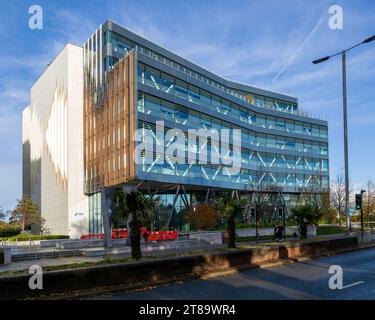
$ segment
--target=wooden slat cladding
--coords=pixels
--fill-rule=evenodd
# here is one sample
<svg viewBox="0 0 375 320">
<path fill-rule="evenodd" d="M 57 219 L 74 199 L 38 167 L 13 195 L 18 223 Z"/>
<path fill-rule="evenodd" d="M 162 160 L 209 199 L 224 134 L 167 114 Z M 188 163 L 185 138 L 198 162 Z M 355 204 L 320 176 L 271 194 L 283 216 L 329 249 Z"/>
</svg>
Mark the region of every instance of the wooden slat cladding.
<svg viewBox="0 0 375 320">
<path fill-rule="evenodd" d="M 115 65 L 112 70 L 105 72 L 104 79 L 104 97 L 102 105 L 100 102 L 94 103 L 94 93 L 90 87 L 89 81 L 85 82 L 85 106 L 84 111 L 85 145 L 88 145 L 85 149 L 86 192 L 90 193 L 98 191 L 103 187 L 109 187 L 118 185 L 135 179 L 135 166 L 133 157 L 134 151 L 133 133 L 136 128 L 136 124 L 134 79 L 135 61 L 134 53 L 131 52 Z"/>
</svg>

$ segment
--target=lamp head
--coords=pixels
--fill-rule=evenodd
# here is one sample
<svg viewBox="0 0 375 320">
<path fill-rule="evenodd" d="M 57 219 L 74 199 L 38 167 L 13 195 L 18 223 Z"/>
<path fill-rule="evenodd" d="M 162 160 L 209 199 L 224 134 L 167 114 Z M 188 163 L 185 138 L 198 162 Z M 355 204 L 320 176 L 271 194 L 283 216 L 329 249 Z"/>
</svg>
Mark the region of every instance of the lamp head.
<svg viewBox="0 0 375 320">
<path fill-rule="evenodd" d="M 375 35 L 372 36 L 366 39 L 362 42 L 363 44 L 371 42 L 375 40 Z"/>
<path fill-rule="evenodd" d="M 330 59 L 329 58 L 331 57 L 327 56 L 313 61 L 311 62 L 314 64 L 318 64 L 326 61 Z"/>
</svg>

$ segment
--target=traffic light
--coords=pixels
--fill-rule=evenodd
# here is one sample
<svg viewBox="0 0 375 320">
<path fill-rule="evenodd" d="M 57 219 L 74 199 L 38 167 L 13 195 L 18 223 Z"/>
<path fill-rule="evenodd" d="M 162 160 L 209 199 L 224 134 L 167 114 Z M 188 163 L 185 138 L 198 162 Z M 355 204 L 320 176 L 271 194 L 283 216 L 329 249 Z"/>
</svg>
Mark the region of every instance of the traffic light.
<svg viewBox="0 0 375 320">
<path fill-rule="evenodd" d="M 355 197 L 355 208 L 359 210 L 363 209 L 362 208 L 362 194 L 356 194 Z"/>
</svg>

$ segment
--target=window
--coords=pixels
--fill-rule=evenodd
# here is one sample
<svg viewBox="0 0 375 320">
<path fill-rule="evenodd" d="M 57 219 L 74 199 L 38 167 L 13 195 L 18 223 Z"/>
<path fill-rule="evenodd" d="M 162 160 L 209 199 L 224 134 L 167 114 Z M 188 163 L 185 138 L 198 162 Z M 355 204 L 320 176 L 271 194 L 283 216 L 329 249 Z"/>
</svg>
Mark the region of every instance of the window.
<svg viewBox="0 0 375 320">
<path fill-rule="evenodd" d="M 275 129 L 275 117 L 269 116 L 267 116 L 266 119 L 266 127 L 270 129 Z"/>
<path fill-rule="evenodd" d="M 294 121 L 292 120 L 286 120 L 286 131 L 292 133 L 294 133 Z"/>
<path fill-rule="evenodd" d="M 304 130 L 303 123 L 301 122 L 295 122 L 295 133 L 298 134 L 304 134 Z"/>
<path fill-rule="evenodd" d="M 327 131 L 327 127 L 320 126 L 320 137 L 327 138 L 328 133 Z"/>
<path fill-rule="evenodd" d="M 240 120 L 247 123 L 248 121 L 248 114 L 246 110 L 242 108 L 240 110 Z"/>
<path fill-rule="evenodd" d="M 188 94 L 187 85 L 181 82 L 177 81 L 176 82 L 175 86 L 176 96 L 183 99 L 188 100 Z"/>
<path fill-rule="evenodd" d="M 320 146 L 320 154 L 327 155 L 328 153 L 328 145 L 325 143 L 321 143 Z"/>
<path fill-rule="evenodd" d="M 296 139 L 295 142 L 295 147 L 296 151 L 300 152 L 304 152 L 303 141 L 304 140 Z"/>
<path fill-rule="evenodd" d="M 266 135 L 264 134 L 257 134 L 256 138 L 257 144 L 257 146 L 266 147 Z"/>
<path fill-rule="evenodd" d="M 187 110 L 177 109 L 175 113 L 177 123 L 185 125 L 186 124 L 188 119 L 188 115 Z"/>
<path fill-rule="evenodd" d="M 304 123 L 303 126 L 303 134 L 306 134 L 310 136 L 312 135 L 312 128 L 311 124 Z"/>
<path fill-rule="evenodd" d="M 272 108 L 274 107 L 274 103 L 273 99 L 267 98 L 265 98 L 264 107 L 269 108 L 273 109 Z"/>
<path fill-rule="evenodd" d="M 211 109 L 212 108 L 211 103 L 211 99 L 209 93 L 205 92 L 201 92 L 200 99 L 200 104 L 203 106 L 205 106 Z"/>
<path fill-rule="evenodd" d="M 267 135 L 267 147 L 270 148 L 276 148 L 276 137 L 272 135 Z"/>
<path fill-rule="evenodd" d="M 284 150 L 286 146 L 286 142 L 284 137 L 277 137 L 276 145 L 277 149 L 279 149 Z"/>
<path fill-rule="evenodd" d="M 286 129 L 286 124 L 284 119 L 278 118 L 276 120 L 276 129 L 285 131 Z"/>
<path fill-rule="evenodd" d="M 264 101 L 264 97 L 256 95 L 255 98 L 255 105 L 259 107 L 264 107 L 265 103 Z"/>
<path fill-rule="evenodd" d="M 250 111 L 249 116 L 249 123 L 252 124 L 256 125 L 256 115 L 255 113 Z"/>
<path fill-rule="evenodd" d="M 312 136 L 318 137 L 320 136 L 319 127 L 318 125 L 312 125 Z"/>
<path fill-rule="evenodd" d="M 311 153 L 312 151 L 312 146 L 311 142 L 307 141 L 304 141 L 304 152 L 308 152 Z"/>
<path fill-rule="evenodd" d="M 289 150 L 294 151 L 295 149 L 295 140 L 291 138 L 287 138 L 286 141 L 286 149 Z"/>
<path fill-rule="evenodd" d="M 266 121 L 265 116 L 261 115 L 258 115 L 257 120 L 257 124 L 260 128 L 261 127 L 265 128 L 266 126 Z"/>
<path fill-rule="evenodd" d="M 189 101 L 195 104 L 199 105 L 200 103 L 200 95 L 198 89 L 193 88 L 195 89 L 189 87 Z"/>
</svg>

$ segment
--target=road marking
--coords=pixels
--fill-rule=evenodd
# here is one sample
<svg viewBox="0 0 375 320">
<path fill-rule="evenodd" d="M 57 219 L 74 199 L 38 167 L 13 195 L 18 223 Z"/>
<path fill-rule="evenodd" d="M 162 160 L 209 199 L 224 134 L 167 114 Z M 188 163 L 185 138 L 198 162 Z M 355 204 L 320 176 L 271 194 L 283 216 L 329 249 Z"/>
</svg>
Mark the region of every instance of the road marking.
<svg viewBox="0 0 375 320">
<path fill-rule="evenodd" d="M 364 283 L 364 281 L 359 281 L 354 283 L 341 287 L 344 289 L 358 285 Z"/>
</svg>

